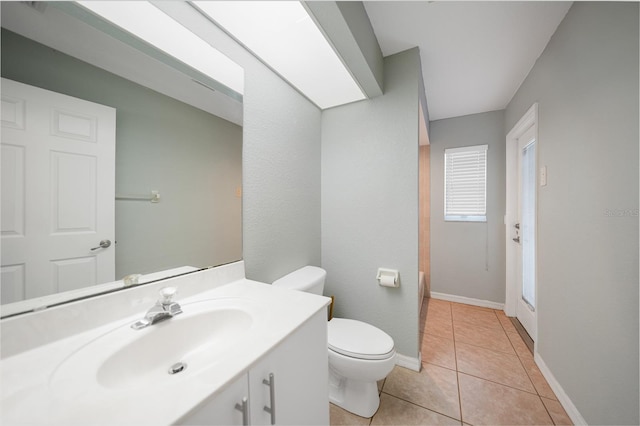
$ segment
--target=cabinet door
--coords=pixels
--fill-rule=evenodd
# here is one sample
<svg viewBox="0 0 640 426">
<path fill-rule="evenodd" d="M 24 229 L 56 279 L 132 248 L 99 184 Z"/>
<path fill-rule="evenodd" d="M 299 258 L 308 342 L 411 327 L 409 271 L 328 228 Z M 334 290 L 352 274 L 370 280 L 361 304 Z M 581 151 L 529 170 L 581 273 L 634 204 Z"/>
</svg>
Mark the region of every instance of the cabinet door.
<svg viewBox="0 0 640 426">
<path fill-rule="evenodd" d="M 246 374 L 232 383 L 221 392 L 213 395 L 181 419 L 177 424 L 186 425 L 243 425 L 243 414 L 241 410 L 243 399 L 247 399 L 246 423 L 249 423 L 249 403 L 248 378 Z M 238 408 L 235 407 L 238 403 Z"/>
<path fill-rule="evenodd" d="M 327 327 L 326 312 L 323 310 L 311 318 L 258 362 L 249 372 L 251 403 L 251 418 L 254 425 L 266 425 L 273 424 L 284 425 L 329 424 L 328 375 Z M 265 383 L 269 381 L 272 373 L 273 386 Z M 275 408 L 274 417 L 267 411 Z M 274 399 L 274 408 L 271 399 L 272 391 Z"/>
</svg>

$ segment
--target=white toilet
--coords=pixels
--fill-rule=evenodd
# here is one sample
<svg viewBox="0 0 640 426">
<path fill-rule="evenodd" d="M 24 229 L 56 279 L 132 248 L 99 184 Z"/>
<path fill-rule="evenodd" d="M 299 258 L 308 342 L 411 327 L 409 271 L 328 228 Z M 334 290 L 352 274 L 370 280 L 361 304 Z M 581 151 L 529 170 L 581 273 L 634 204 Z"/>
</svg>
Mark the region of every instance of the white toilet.
<svg viewBox="0 0 640 426">
<path fill-rule="evenodd" d="M 363 417 L 371 417 L 377 410 L 380 404 L 377 381 L 385 378 L 394 367 L 396 353 L 393 340 L 388 334 L 369 324 L 355 320 L 339 318 L 333 318 L 328 325 L 329 392 L 330 401 L 346 410 Z M 319 267 L 305 266 L 273 282 L 274 286 L 282 287 L 322 295 L 327 271 Z"/>
</svg>

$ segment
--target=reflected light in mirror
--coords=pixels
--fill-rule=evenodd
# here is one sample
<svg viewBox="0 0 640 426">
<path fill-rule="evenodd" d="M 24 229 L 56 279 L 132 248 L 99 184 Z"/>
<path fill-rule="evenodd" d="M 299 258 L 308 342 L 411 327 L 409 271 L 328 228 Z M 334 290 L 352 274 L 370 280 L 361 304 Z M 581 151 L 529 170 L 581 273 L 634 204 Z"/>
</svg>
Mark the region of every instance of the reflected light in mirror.
<svg viewBox="0 0 640 426">
<path fill-rule="evenodd" d="M 325 37 L 301 3 L 296 1 L 194 1 L 194 5 L 234 37 L 242 44 L 319 107 L 323 109 L 365 99 L 363 92 Z"/>
<path fill-rule="evenodd" d="M 241 94 L 244 92 L 243 69 L 223 54 L 150 3 L 145 1 L 82 1 L 77 3 L 89 10 L 150 44 Z"/>
</svg>

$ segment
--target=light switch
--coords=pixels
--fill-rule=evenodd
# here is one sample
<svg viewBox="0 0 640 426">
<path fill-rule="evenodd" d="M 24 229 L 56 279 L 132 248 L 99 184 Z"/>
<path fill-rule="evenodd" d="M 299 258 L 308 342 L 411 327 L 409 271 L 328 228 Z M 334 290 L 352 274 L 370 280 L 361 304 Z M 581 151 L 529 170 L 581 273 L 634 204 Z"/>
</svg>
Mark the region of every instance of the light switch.
<svg viewBox="0 0 640 426">
<path fill-rule="evenodd" d="M 546 166 L 542 166 L 539 171 L 539 182 L 540 186 L 546 186 L 547 184 L 547 170 Z"/>
</svg>

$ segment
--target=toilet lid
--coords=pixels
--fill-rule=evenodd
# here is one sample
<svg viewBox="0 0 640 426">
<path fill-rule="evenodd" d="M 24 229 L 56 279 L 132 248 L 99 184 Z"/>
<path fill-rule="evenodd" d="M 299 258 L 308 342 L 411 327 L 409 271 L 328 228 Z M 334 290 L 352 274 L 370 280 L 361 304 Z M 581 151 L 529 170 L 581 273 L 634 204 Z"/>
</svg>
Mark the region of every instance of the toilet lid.
<svg viewBox="0 0 640 426">
<path fill-rule="evenodd" d="M 392 355 L 394 351 L 394 343 L 392 338 L 387 334 L 381 330 L 369 324 L 357 320 L 337 318 L 333 318 L 328 324 L 328 343 L 329 349 L 346 356 L 362 359 L 385 359 Z"/>
</svg>

